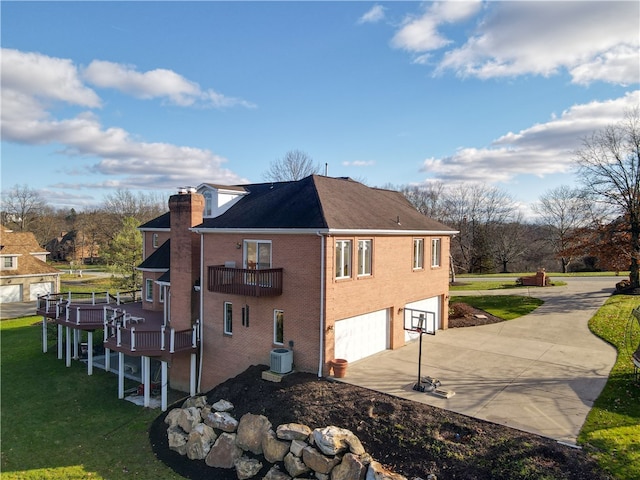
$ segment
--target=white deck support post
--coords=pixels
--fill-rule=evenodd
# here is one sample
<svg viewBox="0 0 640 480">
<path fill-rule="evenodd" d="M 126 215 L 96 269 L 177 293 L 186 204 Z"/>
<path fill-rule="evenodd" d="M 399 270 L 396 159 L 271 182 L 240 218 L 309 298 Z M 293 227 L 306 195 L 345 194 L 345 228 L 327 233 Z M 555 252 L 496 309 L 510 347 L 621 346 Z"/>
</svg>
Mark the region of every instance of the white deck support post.
<svg viewBox="0 0 640 480">
<path fill-rule="evenodd" d="M 71 366 L 71 336 L 70 327 L 66 326 L 66 366 L 69 367 Z"/>
<path fill-rule="evenodd" d="M 196 354 L 192 353 L 191 355 L 190 376 L 190 396 L 193 396 L 192 397 L 196 395 Z"/>
<path fill-rule="evenodd" d="M 105 348 L 105 364 L 104 368 L 106 372 L 110 372 L 111 368 L 110 366 L 111 352 L 109 348 Z"/>
<path fill-rule="evenodd" d="M 92 375 L 93 373 L 93 332 L 88 330 L 87 335 L 87 344 L 88 366 L 88 375 Z"/>
<path fill-rule="evenodd" d="M 150 395 L 151 391 L 150 376 L 150 357 L 146 356 L 142 356 L 142 363 L 144 382 L 144 407 L 150 407 Z"/>
<path fill-rule="evenodd" d="M 118 370 L 118 398 L 123 400 L 124 396 L 124 353 L 118 352 L 119 365 Z"/>
<path fill-rule="evenodd" d="M 77 360 L 78 358 L 79 360 L 79 355 L 80 331 L 76 329 L 73 329 L 73 359 Z"/>
<path fill-rule="evenodd" d="M 57 326 L 58 336 L 58 353 L 57 357 L 60 361 L 63 357 L 63 327 L 60 323 Z"/>
<path fill-rule="evenodd" d="M 161 408 L 163 412 L 167 410 L 168 406 L 167 405 L 168 389 L 167 385 L 168 385 L 167 367 L 168 365 L 166 361 L 161 361 Z"/>
<path fill-rule="evenodd" d="M 43 353 L 47 353 L 48 348 L 47 341 L 47 320 L 45 316 L 43 316 L 42 323 L 42 349 Z"/>
</svg>

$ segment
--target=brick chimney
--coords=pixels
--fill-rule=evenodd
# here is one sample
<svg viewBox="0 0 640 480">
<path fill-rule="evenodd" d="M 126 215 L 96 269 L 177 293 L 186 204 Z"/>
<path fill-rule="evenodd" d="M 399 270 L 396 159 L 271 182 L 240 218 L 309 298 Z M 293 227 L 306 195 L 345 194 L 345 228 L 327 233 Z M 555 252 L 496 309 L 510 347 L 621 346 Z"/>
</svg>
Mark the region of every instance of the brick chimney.
<svg viewBox="0 0 640 480">
<path fill-rule="evenodd" d="M 169 200 L 171 238 L 170 267 L 170 281 L 171 285 L 170 314 L 171 326 L 177 330 L 188 329 L 199 316 L 199 308 L 198 295 L 194 288 L 200 276 L 200 235 L 189 230 L 192 227 L 201 224 L 203 219 L 204 197 L 196 192 L 192 187 L 179 189 L 178 194 L 172 195 Z"/>
</svg>

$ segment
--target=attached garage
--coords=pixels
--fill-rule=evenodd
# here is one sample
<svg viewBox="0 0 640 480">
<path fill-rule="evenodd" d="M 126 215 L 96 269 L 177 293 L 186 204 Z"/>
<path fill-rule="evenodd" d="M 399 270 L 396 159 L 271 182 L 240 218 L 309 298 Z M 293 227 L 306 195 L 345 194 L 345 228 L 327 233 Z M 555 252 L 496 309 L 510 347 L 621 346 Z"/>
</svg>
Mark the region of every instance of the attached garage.
<svg viewBox="0 0 640 480">
<path fill-rule="evenodd" d="M 0 303 L 5 303 L 22 302 L 22 285 L 5 285 L 0 287 Z"/>
<path fill-rule="evenodd" d="M 335 358 L 340 358 L 345 359 L 351 362 L 364 358 L 389 348 L 389 313 L 387 309 L 374 312 L 336 321 L 334 329 L 335 337 Z"/>
<path fill-rule="evenodd" d="M 40 296 L 48 294 L 53 293 L 54 290 L 52 282 L 40 282 L 36 283 L 32 283 L 30 286 L 30 300 L 35 301 Z"/>
</svg>

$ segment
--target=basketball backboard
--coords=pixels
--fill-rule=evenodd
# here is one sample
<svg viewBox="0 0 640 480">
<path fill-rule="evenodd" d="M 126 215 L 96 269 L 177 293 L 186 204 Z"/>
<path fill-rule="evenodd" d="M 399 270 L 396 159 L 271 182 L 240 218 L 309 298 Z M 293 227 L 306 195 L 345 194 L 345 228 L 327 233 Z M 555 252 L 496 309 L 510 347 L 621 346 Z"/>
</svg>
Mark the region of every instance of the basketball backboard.
<svg viewBox="0 0 640 480">
<path fill-rule="evenodd" d="M 434 335 L 437 329 L 435 312 L 429 312 L 429 311 L 406 308 L 404 310 L 404 329 L 409 331 Z"/>
</svg>

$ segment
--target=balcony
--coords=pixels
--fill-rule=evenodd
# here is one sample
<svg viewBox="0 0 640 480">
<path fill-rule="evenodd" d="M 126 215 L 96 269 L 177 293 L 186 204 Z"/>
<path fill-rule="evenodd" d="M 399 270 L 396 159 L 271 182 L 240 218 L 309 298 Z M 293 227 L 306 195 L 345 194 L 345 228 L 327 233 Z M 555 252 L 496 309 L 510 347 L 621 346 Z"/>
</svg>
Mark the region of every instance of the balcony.
<svg viewBox="0 0 640 480">
<path fill-rule="evenodd" d="M 255 297 L 267 297 L 278 296 L 282 294 L 282 280 L 283 268 L 271 269 L 247 269 L 233 268 L 222 266 L 208 266 L 208 291 L 212 292 Z"/>
</svg>

